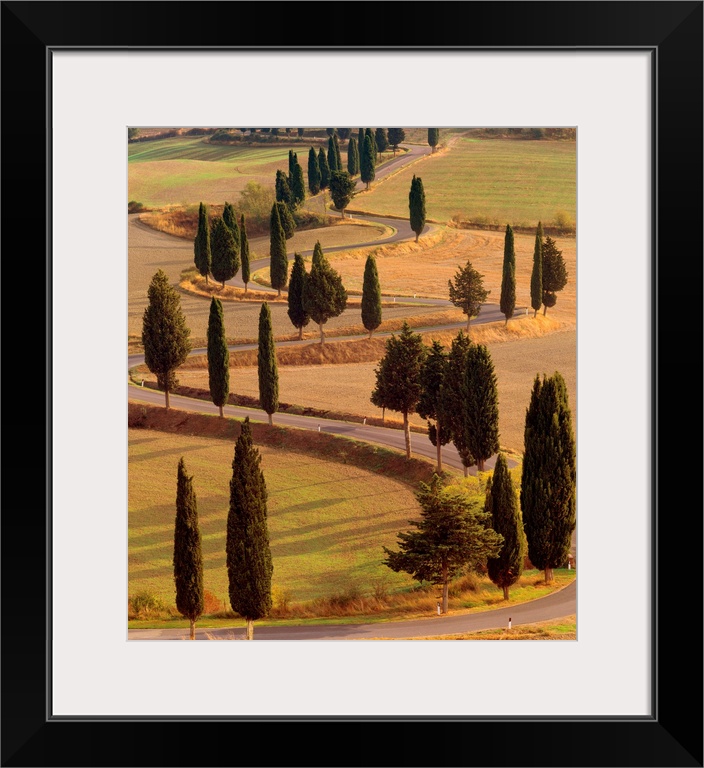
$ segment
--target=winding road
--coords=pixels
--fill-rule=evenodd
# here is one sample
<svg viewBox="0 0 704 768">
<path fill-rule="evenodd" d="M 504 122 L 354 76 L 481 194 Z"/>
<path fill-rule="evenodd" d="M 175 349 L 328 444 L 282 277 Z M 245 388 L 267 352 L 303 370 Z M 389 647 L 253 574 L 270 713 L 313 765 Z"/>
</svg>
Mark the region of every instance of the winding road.
<svg viewBox="0 0 704 768">
<path fill-rule="evenodd" d="M 256 639 L 304 640 L 324 639 L 370 639 L 379 638 L 400 639 L 438 634 L 449 634 L 505 627 L 510 617 L 513 625 L 532 623 L 576 614 L 576 582 L 542 599 L 515 606 L 474 614 L 435 617 L 430 619 L 372 624 L 358 624 L 288 627 L 257 627 Z M 274 414 L 274 424 L 338 435 L 405 451 L 405 440 L 403 430 L 369 426 L 365 424 L 282 413 Z M 354 216 L 395 229 L 391 236 L 381 240 L 326 248 L 326 253 L 402 241 L 416 237 L 408 221 L 367 215 Z M 395 158 L 378 171 L 377 181 L 402 166 L 430 153 L 430 147 L 408 144 L 409 151 Z M 195 412 L 217 414 L 220 410 L 210 402 L 171 394 L 170 399 L 171 407 Z M 180 640 L 187 636 L 188 630 L 141 630 L 129 630 L 129 640 Z M 161 405 L 164 401 L 163 393 L 129 383 L 128 400 Z M 252 421 L 268 422 L 268 415 L 262 410 L 227 405 L 224 414 L 237 418 L 249 416 Z M 412 452 L 436 461 L 436 449 L 424 435 L 412 433 Z M 244 630 L 228 629 L 198 629 L 197 638 L 206 639 L 206 635 L 228 639 L 243 637 Z M 495 322 L 504 318 L 497 305 L 485 304 L 473 324 Z M 443 447 L 443 462 L 455 468 L 462 469 L 461 460 L 453 444 Z M 403 303 L 452 306 L 447 299 L 403 298 Z M 413 329 L 417 332 L 465 328 L 465 322 Z M 128 355 L 128 371 L 144 363 L 144 354 Z M 254 260 L 250 265 L 251 273 L 269 265 L 269 258 Z M 312 343 L 309 339 L 277 342 L 277 347 Z M 257 348 L 257 344 L 242 344 L 229 346 L 231 352 Z M 257 285 L 256 291 L 276 293 L 275 289 Z M 191 355 L 206 355 L 205 347 L 192 350 Z M 229 284 L 244 288 L 241 278 L 236 277 Z M 335 341 L 356 339 L 361 336 L 334 337 Z M 486 462 L 487 468 L 494 468 L 496 456 Z M 138 216 L 132 216 L 129 224 L 138 225 Z M 476 475 L 476 467 L 471 467 L 469 472 Z M 509 459 L 509 466 L 516 466 L 516 462 Z M 389 331 L 376 336 L 391 336 Z M 313 251 L 304 251 L 301 255 L 310 255 Z M 391 301 L 392 297 L 384 297 L 383 301 Z M 361 181 L 357 188 L 365 187 Z"/>
</svg>

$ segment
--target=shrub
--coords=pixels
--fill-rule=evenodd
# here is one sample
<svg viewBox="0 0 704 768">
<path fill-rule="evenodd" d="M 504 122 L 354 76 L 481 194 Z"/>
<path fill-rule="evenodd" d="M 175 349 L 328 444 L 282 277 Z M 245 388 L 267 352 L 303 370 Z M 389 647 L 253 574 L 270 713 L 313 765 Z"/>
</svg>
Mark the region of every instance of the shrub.
<svg viewBox="0 0 704 768">
<path fill-rule="evenodd" d="M 129 606 L 134 616 L 138 618 L 144 618 L 156 615 L 161 614 L 167 611 L 167 606 L 156 594 L 148 590 L 144 590 L 129 598 Z"/>
<path fill-rule="evenodd" d="M 128 202 L 128 213 L 137 213 L 142 212 L 146 210 L 145 206 L 140 202 L 132 200 Z"/>
</svg>

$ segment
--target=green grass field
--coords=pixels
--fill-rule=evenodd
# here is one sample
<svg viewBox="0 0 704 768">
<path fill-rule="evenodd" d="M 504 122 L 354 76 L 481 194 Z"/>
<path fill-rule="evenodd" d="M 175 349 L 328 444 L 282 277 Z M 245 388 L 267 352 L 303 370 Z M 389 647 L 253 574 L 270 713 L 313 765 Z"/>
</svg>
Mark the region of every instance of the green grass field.
<svg viewBox="0 0 704 768">
<path fill-rule="evenodd" d="M 330 462 L 307 455 L 261 447 L 262 463 L 268 490 L 269 523 L 274 570 L 273 588 L 275 595 L 289 592 L 291 600 L 304 601 L 339 593 L 354 588 L 372 592 L 376 583 L 383 581 L 391 590 L 414 583 L 407 575 L 394 573 L 382 564 L 384 545 L 395 548 L 397 531 L 408 529 L 407 519 L 418 517 L 419 509 L 410 486 L 348 464 Z M 129 595 L 149 590 L 171 605 L 175 602 L 172 565 L 177 463 L 183 455 L 188 473 L 194 477 L 203 547 L 205 588 L 226 602 L 228 593 L 225 559 L 225 535 L 234 444 L 225 440 L 129 429 Z"/>
<path fill-rule="evenodd" d="M 574 221 L 576 214 L 576 141 L 529 141 L 487 140 L 459 138 L 448 151 L 424 159 L 399 172 L 367 192 L 356 197 L 351 208 L 372 213 L 408 216 L 408 192 L 413 174 L 422 177 L 425 192 L 428 218 L 446 222 L 454 216 L 475 220 L 486 220 L 534 227 L 539 219 L 547 223 L 554 220 L 558 211 L 564 211 Z"/>
</svg>

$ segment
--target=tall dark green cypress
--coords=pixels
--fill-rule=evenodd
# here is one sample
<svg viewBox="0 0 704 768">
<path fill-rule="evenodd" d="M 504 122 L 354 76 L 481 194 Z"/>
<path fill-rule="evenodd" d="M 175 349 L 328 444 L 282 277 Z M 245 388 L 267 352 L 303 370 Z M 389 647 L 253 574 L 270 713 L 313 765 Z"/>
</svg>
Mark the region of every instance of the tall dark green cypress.
<svg viewBox="0 0 704 768">
<path fill-rule="evenodd" d="M 273 426 L 273 414 L 278 410 L 278 370 L 272 324 L 271 313 L 268 305 L 265 301 L 260 309 L 258 339 L 258 378 L 260 407 L 269 415 L 269 424 Z"/>
<path fill-rule="evenodd" d="M 284 231 L 280 219 L 278 206 L 275 202 L 272 208 L 270 221 L 271 225 L 270 232 L 270 278 L 272 287 L 278 290 L 278 296 L 281 296 L 281 289 L 285 288 L 287 284 L 288 272 L 288 263 L 286 251 L 286 240 Z"/>
<path fill-rule="evenodd" d="M 372 140 L 369 136 L 365 136 L 364 142 L 360 158 L 360 169 L 361 179 L 366 185 L 369 190 L 371 182 L 375 179 L 375 164 L 374 149 L 372 145 Z"/>
<path fill-rule="evenodd" d="M 289 184 L 292 185 L 294 167 L 297 162 L 295 153 L 290 148 L 288 155 L 288 176 Z"/>
<path fill-rule="evenodd" d="M 350 137 L 348 144 L 348 160 L 347 169 L 351 176 L 356 176 L 359 172 L 360 161 L 359 154 L 357 147 L 357 143 L 354 137 Z"/>
<path fill-rule="evenodd" d="M 183 457 L 180 458 L 177 471 L 176 516 L 175 518 L 173 564 L 176 595 L 176 605 L 179 612 L 190 621 L 190 639 L 195 641 L 195 623 L 204 611 L 203 565 L 201 535 L 199 530 L 196 497 L 192 482 L 193 478 L 187 475 Z"/>
<path fill-rule="evenodd" d="M 314 148 L 312 146 L 309 151 L 308 164 L 308 188 L 311 194 L 312 195 L 316 195 L 320 192 L 321 186 L 321 177 L 320 168 L 317 155 Z"/>
<path fill-rule="evenodd" d="M 374 133 L 371 128 L 365 128 L 365 141 L 368 136 L 370 140 L 372 148 L 372 155 L 374 162 L 374 166 L 376 167 L 378 156 L 378 152 Z"/>
<path fill-rule="evenodd" d="M 448 359 L 448 368 L 441 389 L 442 410 L 445 416 L 445 421 L 451 437 L 460 457 L 464 471 L 464 476 L 468 477 L 468 468 L 476 463 L 469 447 L 469 437 L 465 415 L 465 409 L 467 378 L 467 357 L 471 342 L 469 338 L 463 331 L 459 331 L 457 337 L 452 341 Z"/>
<path fill-rule="evenodd" d="M 531 295 L 531 306 L 534 310 L 534 318 L 538 311 L 542 305 L 543 296 L 542 275 L 542 247 L 543 231 L 541 222 L 539 222 L 536 234 L 534 250 L 530 289 Z"/>
<path fill-rule="evenodd" d="M 236 248 L 239 254 L 240 248 L 241 238 L 234 207 L 231 203 L 226 202 L 224 206 L 223 216 L 223 220 L 232 233 Z"/>
<path fill-rule="evenodd" d="M 411 184 L 409 195 L 410 226 L 416 235 L 416 242 L 418 242 L 419 237 L 425 227 L 426 219 L 426 205 L 425 194 L 421 178 L 414 175 Z"/>
<path fill-rule="evenodd" d="M 210 395 L 213 403 L 219 407 L 220 416 L 224 418 L 224 405 L 228 402 L 229 392 L 229 355 L 224 324 L 224 316 L 222 302 L 214 296 L 211 301 L 207 334 L 207 353 Z"/>
<path fill-rule="evenodd" d="M 432 149 L 432 153 L 434 153 L 438 144 L 439 140 L 439 128 L 428 128 L 428 144 Z"/>
<path fill-rule="evenodd" d="M 276 201 L 285 203 L 290 208 L 293 204 L 293 197 L 287 175 L 281 170 L 276 170 L 275 189 Z"/>
<path fill-rule="evenodd" d="M 293 167 L 292 176 L 292 181 L 291 190 L 293 202 L 296 207 L 300 207 L 305 200 L 305 183 L 302 168 L 298 162 L 296 156 L 296 161 Z"/>
<path fill-rule="evenodd" d="M 567 283 L 568 275 L 562 253 L 552 238 L 546 237 L 542 245 L 542 276 L 544 316 L 548 307 L 554 307 L 557 301 L 556 293 L 562 290 Z"/>
<path fill-rule="evenodd" d="M 334 134 L 329 137 L 328 144 L 327 160 L 330 171 L 331 172 L 342 170 L 338 163 L 338 159 L 339 147 L 336 153 L 335 142 L 336 135 Z"/>
<path fill-rule="evenodd" d="M 329 187 L 331 171 L 325 153 L 322 147 L 319 148 L 318 160 L 320 175 L 320 189 L 323 190 Z"/>
<path fill-rule="evenodd" d="M 491 356 L 487 347 L 479 344 L 472 344 L 467 351 L 467 373 L 464 411 L 465 415 L 469 448 L 477 463 L 478 470 L 483 471 L 486 460 L 499 450 L 498 405 L 498 396 L 497 381 Z"/>
<path fill-rule="evenodd" d="M 304 283 L 304 308 L 314 322 L 319 325 L 320 335 L 320 343 L 324 344 L 324 336 L 323 325 L 332 317 L 337 317 L 345 310 L 347 301 L 347 293 L 338 274 L 330 265 L 318 240 L 315 245 L 313 254 L 311 270 Z"/>
<path fill-rule="evenodd" d="M 241 260 L 242 279 L 245 287 L 245 295 L 247 292 L 247 286 L 250 279 L 249 247 L 244 214 L 242 214 L 240 223 L 241 253 L 240 252 Z"/>
<path fill-rule="evenodd" d="M 449 367 L 449 360 L 440 341 L 434 340 L 423 363 L 420 374 L 421 386 L 421 395 L 416 410 L 422 418 L 435 420 L 434 424 L 428 421 L 428 435 L 431 442 L 437 448 L 437 473 L 442 474 L 442 446 L 448 443 L 451 435 L 446 427 L 446 420 L 443 407 L 442 389 Z"/>
<path fill-rule="evenodd" d="M 158 388 L 165 392 L 165 408 L 169 409 L 169 393 L 177 384 L 175 371 L 186 359 L 191 349 L 190 334 L 180 304 L 180 296 L 170 285 L 166 273 L 159 269 L 153 277 L 148 290 L 149 302 L 143 313 L 142 341 L 145 354 L 145 363 L 151 372 L 156 375 Z"/>
<path fill-rule="evenodd" d="M 488 574 L 492 582 L 503 590 L 504 600 L 509 600 L 509 588 L 516 583 L 522 574 L 526 552 L 526 540 L 515 491 L 504 453 L 499 452 L 491 481 L 487 486 L 486 501 L 486 508 L 492 516 L 490 524 L 494 531 L 502 535 L 504 539 L 500 553 L 497 558 L 489 558 L 487 562 Z"/>
<path fill-rule="evenodd" d="M 526 415 L 520 501 L 523 514 L 523 522 L 528 544 L 528 556 L 534 566 L 545 571 L 545 583 L 553 582 L 553 568 L 564 566 L 570 552 L 572 534 L 576 525 L 576 447 L 566 387 L 563 377 L 558 371 L 551 377 L 536 377 Z"/>
<path fill-rule="evenodd" d="M 272 606 L 271 584 L 273 573 L 273 566 L 268 528 L 267 491 L 264 475 L 261 469 L 261 456 L 253 444 L 249 418 L 245 418 L 235 446 L 230 485 L 230 501 L 227 521 L 226 552 L 230 604 L 232 608 L 247 621 L 246 639 L 253 640 L 253 622 L 268 615 Z"/>
<path fill-rule="evenodd" d="M 376 261 L 373 255 L 369 254 L 366 261 L 363 282 L 361 305 L 361 313 L 363 325 L 369 332 L 369 338 L 371 338 L 374 331 L 378 328 L 382 321 L 382 310 L 381 291 L 377 268 Z"/>
<path fill-rule="evenodd" d="M 514 234 L 511 226 L 507 223 L 505 237 L 502 277 L 500 301 L 500 310 L 506 317 L 505 325 L 513 315 L 515 307 L 516 294 Z"/>
<path fill-rule="evenodd" d="M 303 329 L 310 321 L 310 316 L 306 311 L 303 303 L 305 282 L 307 278 L 307 275 L 303 258 L 299 253 L 295 253 L 293 266 L 289 283 L 288 296 L 288 314 L 292 323 L 299 331 L 299 339 L 302 339 Z"/>
<path fill-rule="evenodd" d="M 385 128 L 376 128 L 375 135 L 375 142 L 377 153 L 377 160 L 379 155 L 388 149 L 389 145 L 387 134 Z"/>
<path fill-rule="evenodd" d="M 336 163 L 337 167 L 336 170 L 342 171 L 344 170 L 341 158 L 341 154 L 339 140 L 337 133 L 334 133 L 332 137 Z"/>
<path fill-rule="evenodd" d="M 284 235 L 286 240 L 290 239 L 294 236 L 296 228 L 296 224 L 290 208 L 284 202 L 277 202 L 276 205 L 278 209 L 279 219 L 282 227 L 284 231 Z M 273 225 L 273 221 L 270 218 L 270 230 Z"/>
<path fill-rule="evenodd" d="M 212 240 L 212 256 L 211 271 L 215 279 L 221 282 L 223 289 L 226 281 L 232 279 L 236 274 L 240 266 L 237 246 L 231 231 L 222 218 L 218 217 L 214 222 Z"/>
<path fill-rule="evenodd" d="M 201 202 L 199 208 L 199 212 L 197 233 L 194 242 L 194 263 L 199 273 L 205 278 L 207 284 L 211 263 L 211 254 L 210 231 L 208 212 L 207 206 Z"/>
</svg>

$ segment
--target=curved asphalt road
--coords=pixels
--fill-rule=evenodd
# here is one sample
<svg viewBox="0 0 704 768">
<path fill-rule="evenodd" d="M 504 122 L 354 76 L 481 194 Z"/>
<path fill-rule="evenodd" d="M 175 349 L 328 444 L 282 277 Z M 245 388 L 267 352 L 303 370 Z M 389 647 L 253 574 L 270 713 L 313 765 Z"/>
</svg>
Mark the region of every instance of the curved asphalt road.
<svg viewBox="0 0 704 768">
<path fill-rule="evenodd" d="M 379 624 L 284 627 L 261 627 L 256 630 L 257 639 L 278 639 L 282 640 L 404 638 L 475 631 L 506 626 L 510 616 L 514 625 L 543 621 L 576 613 L 576 583 L 547 597 L 514 607 L 498 609 L 483 613 Z M 274 416 L 275 424 L 340 435 L 405 451 L 405 438 L 402 430 L 368 426 L 361 424 L 281 413 Z M 389 238 L 359 244 L 326 248 L 326 253 L 401 241 L 415 236 L 408 221 L 364 215 L 355 217 L 384 224 L 397 230 Z M 187 636 L 188 630 L 129 630 L 129 639 L 156 640 L 177 640 Z M 430 152 L 430 147 L 410 145 L 409 152 L 398 156 L 381 170 L 377 179 Z M 170 402 L 173 407 L 203 413 L 219 413 L 217 407 L 207 401 L 171 395 Z M 163 403 L 163 393 L 130 385 L 128 399 L 159 405 Z M 436 461 L 436 448 L 420 433 L 411 433 L 412 452 Z M 262 410 L 227 405 L 225 409 L 227 415 L 238 418 L 249 416 L 252 421 L 268 422 L 268 416 Z M 206 639 L 204 634 L 232 639 L 243 637 L 244 629 L 206 629 L 196 632 L 200 639 Z M 495 322 L 503 317 L 497 305 L 486 304 L 474 323 Z M 462 464 L 453 444 L 443 447 L 443 461 L 454 468 L 462 469 Z M 448 300 L 403 298 L 404 303 L 451 305 Z M 414 329 L 418 332 L 464 328 L 465 322 L 448 325 Z M 128 369 L 144 363 L 144 355 L 132 355 L 128 357 Z M 269 259 L 252 261 L 251 272 L 267 266 Z M 256 343 L 229 346 L 230 351 L 258 348 Z M 279 342 L 280 346 L 310 343 L 310 339 Z M 244 288 L 241 278 L 236 277 L 228 283 Z M 191 355 L 206 355 L 207 349 L 193 349 Z M 493 468 L 496 456 L 486 462 L 487 468 Z M 256 286 L 258 291 L 277 292 L 263 286 Z M 344 336 L 334 340 L 354 339 L 358 336 Z M 468 471 L 476 475 L 476 466 Z M 376 335 L 389 337 L 391 332 Z M 310 255 L 313 251 L 305 251 L 301 255 Z M 509 466 L 515 466 L 516 462 L 509 460 Z"/>
</svg>

